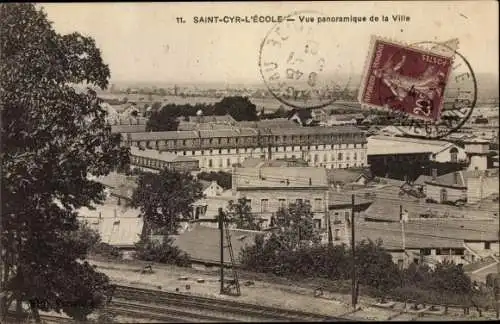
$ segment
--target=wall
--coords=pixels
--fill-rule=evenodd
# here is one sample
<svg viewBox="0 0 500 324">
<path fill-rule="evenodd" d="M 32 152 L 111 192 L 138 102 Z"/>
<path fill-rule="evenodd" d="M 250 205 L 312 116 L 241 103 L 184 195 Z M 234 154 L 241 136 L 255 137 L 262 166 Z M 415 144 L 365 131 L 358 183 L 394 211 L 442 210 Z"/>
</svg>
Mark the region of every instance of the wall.
<svg viewBox="0 0 500 324">
<path fill-rule="evenodd" d="M 443 163 L 448 162 L 455 162 L 452 159 L 450 151 L 452 148 L 456 148 L 458 150 L 457 155 L 457 162 L 460 161 L 467 161 L 467 155 L 466 151 L 462 148 L 457 146 L 453 146 L 444 150 L 436 154 L 434 161 Z"/>
<path fill-rule="evenodd" d="M 467 203 L 474 203 L 490 195 L 495 193 L 499 194 L 499 178 L 498 174 L 486 176 L 482 175 L 479 177 L 469 177 L 467 181 Z"/>
<path fill-rule="evenodd" d="M 267 190 L 263 189 L 238 191 L 238 195 L 241 197 L 246 197 L 247 199 L 251 199 L 252 212 L 266 219 L 265 227 L 269 225 L 272 214 L 278 211 L 280 206 L 280 202 L 279 199 L 285 199 L 285 208 L 291 203 L 295 203 L 297 199 L 310 200 L 312 211 L 314 215 L 314 219 L 321 221 L 321 228 L 326 228 L 325 211 L 328 205 L 328 198 L 327 189 L 316 189 L 312 188 L 307 190 L 301 189 L 275 190 Z M 262 199 L 268 199 L 268 207 L 266 212 L 262 212 L 261 207 L 261 203 Z M 321 210 L 316 209 L 315 202 L 317 198 L 321 198 Z"/>
<path fill-rule="evenodd" d="M 286 158 L 301 158 L 309 162 L 309 166 L 313 166 L 329 168 L 346 168 L 367 166 L 368 162 L 366 153 L 367 149 L 366 144 L 317 144 L 319 145 L 298 146 L 284 146 L 260 147 L 224 148 L 185 150 L 168 150 L 179 156 L 184 156 L 191 157 L 199 161 L 199 166 L 202 171 L 230 171 L 233 164 L 241 163 L 247 158 L 281 159 Z M 132 146 L 146 146 L 143 144 L 133 141 Z M 339 152 L 341 156 L 339 160 Z"/>
<path fill-rule="evenodd" d="M 488 160 L 486 156 L 471 156 L 469 162 L 468 170 L 486 170 L 488 166 Z"/>
<path fill-rule="evenodd" d="M 458 189 L 446 187 L 439 186 L 430 184 L 426 184 L 425 187 L 427 198 L 430 198 L 435 200 L 436 201 L 441 203 L 441 190 L 444 189 L 448 192 L 447 193 L 448 201 L 455 201 L 463 199 L 463 200 L 467 199 L 467 190 L 465 189 Z"/>
<path fill-rule="evenodd" d="M 485 246 L 485 242 L 466 242 L 465 244 L 472 250 L 478 254 L 479 255 L 484 257 L 489 255 L 493 253 L 493 254 L 497 255 L 499 252 L 499 246 L 498 242 L 490 242 L 490 249 L 486 249 Z"/>
</svg>

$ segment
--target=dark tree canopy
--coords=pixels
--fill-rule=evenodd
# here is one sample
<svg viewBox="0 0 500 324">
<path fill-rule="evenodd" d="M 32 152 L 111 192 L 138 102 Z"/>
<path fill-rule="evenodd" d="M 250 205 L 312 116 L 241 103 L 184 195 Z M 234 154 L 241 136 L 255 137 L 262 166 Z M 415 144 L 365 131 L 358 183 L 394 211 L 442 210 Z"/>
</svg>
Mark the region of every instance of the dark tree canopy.
<svg viewBox="0 0 500 324">
<path fill-rule="evenodd" d="M 227 216 L 230 221 L 236 224 L 236 228 L 250 230 L 261 230 L 261 222 L 253 213 L 252 215 L 251 207 L 245 197 L 241 197 L 235 203 L 233 200 L 229 201 L 227 209 Z"/>
<path fill-rule="evenodd" d="M 201 184 L 198 180 L 188 173 L 181 173 L 164 169 L 158 174 L 146 172 L 139 175 L 138 182 L 138 186 L 133 194 L 132 201 L 133 207 L 140 208 L 144 221 L 142 239 L 146 242 L 151 230 L 171 234 L 176 232 L 179 224 L 180 219 L 190 217 L 192 213 L 192 204 L 197 200 L 203 197 Z"/>
<path fill-rule="evenodd" d="M 110 72 L 93 40 L 76 33 L 61 35 L 55 32 L 43 11 L 30 4 L 2 4 L 0 8 L 0 73 L 1 151 L 2 166 L 1 181 L 2 198 L 1 239 L 3 270 L 1 276 L 2 292 L 18 301 L 30 301 L 35 313 L 38 308 L 72 312 L 67 304 L 63 309 L 62 300 L 86 300 L 85 308 L 89 311 L 99 303 L 94 303 L 103 291 L 98 287 L 105 286 L 106 278 L 76 260 L 85 258 L 88 246 L 79 243 L 67 233 L 79 229 L 75 209 L 102 201 L 103 185 L 87 179 L 87 174 L 105 175 L 128 159 L 128 151 L 119 146 L 119 137 L 111 135 L 111 128 L 105 124 L 106 111 L 102 108 L 94 90 L 77 91 L 72 85 L 83 84 L 103 88 L 107 86 Z M 10 297 L 2 300 L 2 306 L 7 307 Z"/>
<path fill-rule="evenodd" d="M 218 185 L 219 185 L 224 189 L 230 189 L 232 186 L 232 174 L 227 172 L 222 171 L 218 171 L 216 172 L 213 171 L 209 172 L 202 172 L 197 175 L 198 179 L 208 181 L 216 181 Z"/>
</svg>

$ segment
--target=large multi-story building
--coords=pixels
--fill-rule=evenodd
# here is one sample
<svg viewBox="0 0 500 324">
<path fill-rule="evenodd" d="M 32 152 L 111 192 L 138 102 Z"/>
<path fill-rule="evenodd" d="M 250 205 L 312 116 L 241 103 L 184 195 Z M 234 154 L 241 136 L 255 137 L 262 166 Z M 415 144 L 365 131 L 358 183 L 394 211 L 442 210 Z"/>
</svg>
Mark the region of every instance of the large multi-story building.
<svg viewBox="0 0 500 324">
<path fill-rule="evenodd" d="M 234 195 L 239 198 L 245 198 L 252 209 L 252 213 L 260 219 L 264 228 L 266 228 L 272 224 L 271 220 L 276 214 L 280 208 L 286 209 L 292 204 L 300 202 L 311 205 L 315 228 L 322 229 L 326 228 L 326 217 L 328 214 L 328 196 L 329 187 L 328 187 L 326 170 L 322 168 L 308 167 L 256 167 L 254 168 L 236 168 L 233 170 L 232 185 L 232 190 Z"/>
<path fill-rule="evenodd" d="M 362 167 L 367 165 L 367 141 L 362 131 L 355 127 L 351 126 L 321 127 L 297 127 L 286 128 L 229 127 L 224 129 L 158 132 L 129 133 L 123 135 L 123 139 L 128 145 L 171 152 L 180 156 L 188 156 L 199 160 L 200 170 L 223 170 L 230 171 L 233 165 L 243 162 L 247 158 L 257 157 L 270 160 L 274 159 L 293 158 L 302 159 L 308 162 L 310 166 L 329 168 L 341 168 Z"/>
</svg>

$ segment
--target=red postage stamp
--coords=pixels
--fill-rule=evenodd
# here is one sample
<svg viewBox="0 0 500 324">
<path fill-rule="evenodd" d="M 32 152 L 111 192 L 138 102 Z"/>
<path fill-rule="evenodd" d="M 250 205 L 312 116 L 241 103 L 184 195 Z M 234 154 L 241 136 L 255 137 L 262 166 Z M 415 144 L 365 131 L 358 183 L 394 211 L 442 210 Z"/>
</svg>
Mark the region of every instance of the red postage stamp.
<svg viewBox="0 0 500 324">
<path fill-rule="evenodd" d="M 417 47 L 399 44 L 381 38 L 373 37 L 362 80 L 358 99 L 362 106 L 387 111 L 404 113 L 413 118 L 435 121 L 440 120 L 444 99 L 444 93 L 447 82 L 452 69 L 453 59 L 452 55 L 447 55 L 434 51 L 422 49 Z"/>
</svg>

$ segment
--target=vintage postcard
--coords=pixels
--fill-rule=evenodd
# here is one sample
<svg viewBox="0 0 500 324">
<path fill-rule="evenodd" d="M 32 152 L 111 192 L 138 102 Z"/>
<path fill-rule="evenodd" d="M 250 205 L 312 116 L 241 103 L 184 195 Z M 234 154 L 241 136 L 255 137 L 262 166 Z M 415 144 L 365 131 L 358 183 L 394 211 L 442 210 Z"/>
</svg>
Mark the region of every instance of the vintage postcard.
<svg viewBox="0 0 500 324">
<path fill-rule="evenodd" d="M 0 323 L 111 323 L 353 321 L 433 321 L 496 320 L 500 319 L 499 124 L 499 4 L 494 1 L 264 1 L 256 2 L 204 2 L 0 3 L 0 110 L 1 114 Z"/>
</svg>

